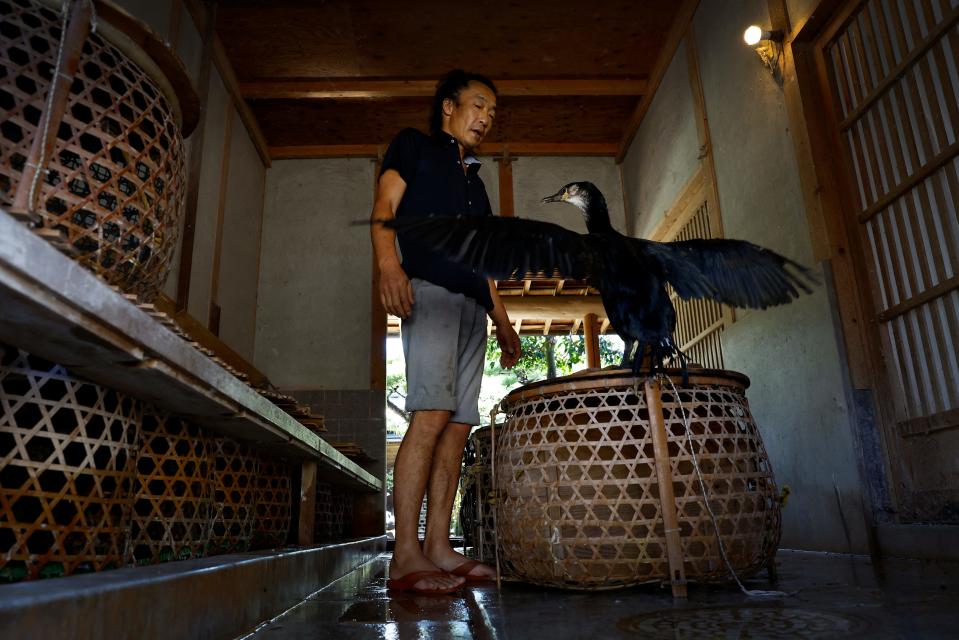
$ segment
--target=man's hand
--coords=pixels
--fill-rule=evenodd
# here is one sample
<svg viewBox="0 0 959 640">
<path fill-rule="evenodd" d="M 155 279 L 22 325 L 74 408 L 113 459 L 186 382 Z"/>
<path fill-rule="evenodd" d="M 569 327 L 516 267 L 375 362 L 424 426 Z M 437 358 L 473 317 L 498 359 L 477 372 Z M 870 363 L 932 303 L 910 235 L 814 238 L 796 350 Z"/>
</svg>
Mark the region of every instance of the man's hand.
<svg viewBox="0 0 959 640">
<path fill-rule="evenodd" d="M 506 369 L 512 368 L 518 361 L 522 352 L 520 339 L 512 325 L 506 323 L 496 324 L 496 338 L 501 351 L 500 366 Z"/>
<path fill-rule="evenodd" d="M 405 320 L 410 315 L 414 301 L 412 285 L 404 270 L 397 263 L 388 267 L 381 267 L 380 274 L 380 294 L 382 303 L 388 313 Z"/>
</svg>

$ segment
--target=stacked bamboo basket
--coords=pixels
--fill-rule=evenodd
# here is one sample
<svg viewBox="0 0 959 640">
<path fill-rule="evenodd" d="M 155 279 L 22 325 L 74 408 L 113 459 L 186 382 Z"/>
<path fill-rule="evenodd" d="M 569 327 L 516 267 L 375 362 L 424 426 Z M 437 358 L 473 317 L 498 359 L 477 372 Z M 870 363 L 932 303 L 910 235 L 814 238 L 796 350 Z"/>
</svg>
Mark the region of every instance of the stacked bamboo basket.
<svg viewBox="0 0 959 640">
<path fill-rule="evenodd" d="M 0 204 L 30 223 L 38 232 L 110 283 L 150 303 L 164 284 L 176 244 L 185 192 L 183 139 L 197 124 L 199 102 L 184 67 L 160 39 L 141 23 L 108 2 L 73 1 L 67 16 L 60 15 L 58 1 L 21 0 L 7 3 L 2 19 L 5 47 L 2 63 L 5 80 L 0 96 Z"/>
<path fill-rule="evenodd" d="M 745 396 L 748 378 L 734 372 L 692 369 L 687 385 L 678 371 L 670 372 L 668 381 L 645 380 L 625 370 L 597 370 L 522 387 L 509 394 L 501 405 L 508 419 L 496 430 L 492 456 L 496 477 L 488 489 L 496 499 L 480 502 L 480 526 L 494 510 L 496 547 L 504 574 L 519 580 L 552 587 L 592 590 L 618 588 L 655 581 L 673 585 L 675 595 L 684 595 L 686 581 L 712 582 L 732 579 L 730 568 L 743 578 L 772 563 L 781 533 L 780 502 L 768 457 Z M 715 524 L 707 509 L 696 466 L 700 469 Z M 721 538 L 730 566 L 721 557 Z"/>
<path fill-rule="evenodd" d="M 207 433 L 198 427 L 131 397 L 72 375 L 67 369 L 20 350 L 0 345 L 0 582 L 98 571 L 128 564 L 144 564 L 285 545 L 291 524 L 292 487 L 290 463 L 225 437 Z"/>
</svg>

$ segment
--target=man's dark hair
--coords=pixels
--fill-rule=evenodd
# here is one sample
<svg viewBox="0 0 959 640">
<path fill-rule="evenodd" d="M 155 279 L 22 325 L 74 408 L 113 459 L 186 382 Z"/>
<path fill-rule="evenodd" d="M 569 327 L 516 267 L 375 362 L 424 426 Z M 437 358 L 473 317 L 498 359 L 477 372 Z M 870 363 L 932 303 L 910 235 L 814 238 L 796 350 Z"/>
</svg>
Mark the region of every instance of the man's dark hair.
<svg viewBox="0 0 959 640">
<path fill-rule="evenodd" d="M 455 69 L 443 75 L 437 83 L 430 114 L 429 129 L 431 134 L 436 134 L 442 130 L 443 103 L 448 98 L 458 103 L 458 96 L 462 89 L 466 88 L 471 81 L 475 81 L 484 84 L 492 91 L 494 95 L 498 95 L 496 87 L 490 79 L 480 74 L 465 71 L 461 69 Z"/>
</svg>

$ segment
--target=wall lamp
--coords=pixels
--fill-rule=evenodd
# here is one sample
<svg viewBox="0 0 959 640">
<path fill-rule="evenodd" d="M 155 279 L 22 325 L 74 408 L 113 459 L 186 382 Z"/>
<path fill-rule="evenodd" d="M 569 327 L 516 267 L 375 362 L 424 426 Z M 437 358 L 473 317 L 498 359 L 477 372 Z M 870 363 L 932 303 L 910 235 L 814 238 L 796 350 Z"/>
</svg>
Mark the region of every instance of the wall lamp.
<svg viewBox="0 0 959 640">
<path fill-rule="evenodd" d="M 774 77 L 778 78 L 780 74 L 779 64 L 782 54 L 784 35 L 782 30 L 765 30 L 758 26 L 752 25 L 745 30 L 743 37 L 746 44 L 754 49 L 761 59 L 764 65 Z"/>
</svg>

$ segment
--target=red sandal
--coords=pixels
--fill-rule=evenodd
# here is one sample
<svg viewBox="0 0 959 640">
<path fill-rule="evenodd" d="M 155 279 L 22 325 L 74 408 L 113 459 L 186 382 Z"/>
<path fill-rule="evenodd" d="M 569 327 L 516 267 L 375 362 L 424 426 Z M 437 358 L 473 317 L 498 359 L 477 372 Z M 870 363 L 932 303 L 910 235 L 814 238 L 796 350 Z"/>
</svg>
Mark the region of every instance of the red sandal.
<svg viewBox="0 0 959 640">
<path fill-rule="evenodd" d="M 475 560 L 468 560 L 449 572 L 452 575 L 465 578 L 467 584 L 479 583 L 495 581 L 495 575 L 471 575 L 470 573 L 474 568 L 484 563 Z"/>
<path fill-rule="evenodd" d="M 449 576 L 449 572 L 439 571 L 414 571 L 396 579 L 387 579 L 387 589 L 393 591 L 405 591 L 427 595 L 435 595 L 448 594 L 462 589 L 463 585 L 459 585 L 445 588 L 416 588 L 416 583 L 426 578 Z"/>
</svg>

